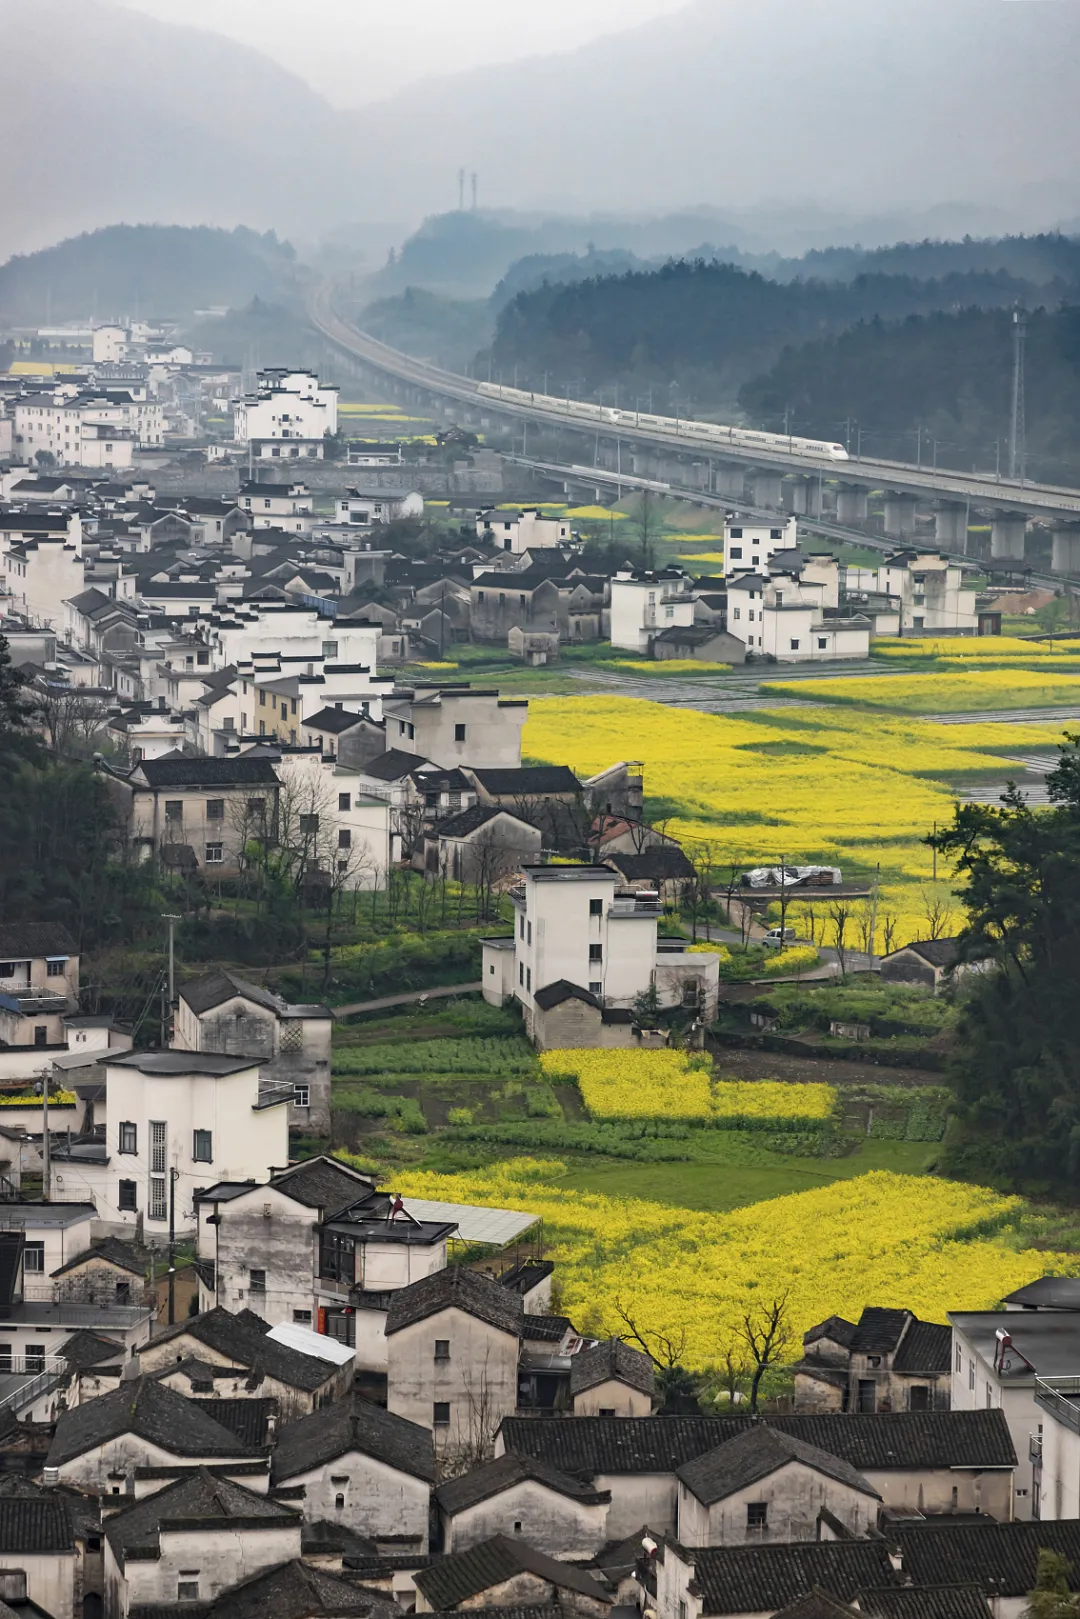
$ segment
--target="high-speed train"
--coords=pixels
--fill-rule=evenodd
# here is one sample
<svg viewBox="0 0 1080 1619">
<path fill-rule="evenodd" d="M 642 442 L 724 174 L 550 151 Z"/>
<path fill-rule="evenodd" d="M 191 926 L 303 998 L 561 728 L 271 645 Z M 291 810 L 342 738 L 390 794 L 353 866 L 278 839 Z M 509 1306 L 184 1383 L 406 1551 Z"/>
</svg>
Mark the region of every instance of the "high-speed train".
<svg viewBox="0 0 1080 1619">
<path fill-rule="evenodd" d="M 518 404 L 534 406 L 605 425 L 658 430 L 705 443 L 738 447 L 770 449 L 820 457 L 833 461 L 845 461 L 851 458 L 842 444 L 698 421 L 624 410 L 602 405 L 530 392 L 494 383 L 482 382 L 477 385 L 480 393 Z"/>
</svg>

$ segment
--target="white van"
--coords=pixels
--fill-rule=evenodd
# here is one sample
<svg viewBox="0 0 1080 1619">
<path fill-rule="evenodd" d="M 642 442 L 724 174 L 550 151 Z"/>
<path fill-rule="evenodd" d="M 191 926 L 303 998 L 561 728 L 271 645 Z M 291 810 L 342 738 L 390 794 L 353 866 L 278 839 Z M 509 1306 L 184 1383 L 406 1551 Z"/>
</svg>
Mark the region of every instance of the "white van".
<svg viewBox="0 0 1080 1619">
<path fill-rule="evenodd" d="M 791 946 L 795 943 L 796 936 L 794 928 L 776 926 L 770 929 L 764 936 L 761 942 L 765 947 L 781 949 Z"/>
</svg>

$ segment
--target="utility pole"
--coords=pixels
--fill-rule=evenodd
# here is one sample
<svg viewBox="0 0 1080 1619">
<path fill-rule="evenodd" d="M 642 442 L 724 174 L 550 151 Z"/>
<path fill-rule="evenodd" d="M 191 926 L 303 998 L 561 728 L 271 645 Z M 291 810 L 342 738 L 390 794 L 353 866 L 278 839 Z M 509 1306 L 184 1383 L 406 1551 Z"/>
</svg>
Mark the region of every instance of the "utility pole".
<svg viewBox="0 0 1080 1619">
<path fill-rule="evenodd" d="M 42 1202 L 50 1202 L 51 1184 L 51 1150 L 49 1116 L 49 1101 L 50 1067 L 46 1066 L 42 1073 L 43 1132 Z"/>
<path fill-rule="evenodd" d="M 176 1168 L 170 1167 L 168 1255 L 168 1324 L 172 1326 L 175 1322 L 175 1190 L 180 1171 Z"/>
<path fill-rule="evenodd" d="M 171 1038 L 173 1030 L 173 1013 L 175 982 L 175 965 L 174 932 L 175 924 L 183 919 L 178 915 L 162 912 L 162 919 L 166 921 L 168 928 L 168 949 L 167 1010 L 163 1025 L 166 1042 L 171 1044 Z"/>
<path fill-rule="evenodd" d="M 1020 307 L 1013 310 L 1013 368 L 1012 401 L 1009 452 L 1009 480 L 1024 482 L 1026 455 L 1025 390 L 1026 314 Z"/>
<path fill-rule="evenodd" d="M 474 170 L 471 175 L 471 185 L 472 211 L 477 211 L 478 205 L 478 174 Z"/>
<path fill-rule="evenodd" d="M 458 207 L 459 211 L 464 211 L 465 203 L 465 170 L 462 166 L 458 172 L 458 197 L 459 195 Z"/>
<path fill-rule="evenodd" d="M 871 920 L 869 946 L 869 967 L 872 972 L 875 960 L 876 928 L 880 874 L 880 861 L 876 867 L 873 891 Z"/>
</svg>

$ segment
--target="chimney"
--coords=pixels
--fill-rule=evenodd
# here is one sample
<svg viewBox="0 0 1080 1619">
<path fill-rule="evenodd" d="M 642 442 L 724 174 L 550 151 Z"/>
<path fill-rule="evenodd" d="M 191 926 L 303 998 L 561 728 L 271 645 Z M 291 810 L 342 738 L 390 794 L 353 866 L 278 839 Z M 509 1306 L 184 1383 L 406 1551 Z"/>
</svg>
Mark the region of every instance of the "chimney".
<svg viewBox="0 0 1080 1619">
<path fill-rule="evenodd" d="M 27 1584 L 25 1570 L 0 1570 L 0 1600 L 7 1602 L 25 1602 L 27 1598 Z"/>
<path fill-rule="evenodd" d="M 45 1487 L 54 1487 L 59 1484 L 60 1470 L 58 1466 L 45 1466 L 43 1470 L 42 1481 Z"/>
</svg>

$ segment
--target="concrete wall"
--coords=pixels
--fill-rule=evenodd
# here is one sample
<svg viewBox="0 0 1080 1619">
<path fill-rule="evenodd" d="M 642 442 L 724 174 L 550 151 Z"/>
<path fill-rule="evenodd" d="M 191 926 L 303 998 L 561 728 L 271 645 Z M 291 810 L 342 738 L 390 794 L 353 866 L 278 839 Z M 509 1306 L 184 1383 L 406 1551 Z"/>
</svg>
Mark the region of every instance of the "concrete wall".
<svg viewBox="0 0 1080 1619">
<path fill-rule="evenodd" d="M 160 1446 L 133 1434 L 128 1433 L 94 1447 L 62 1464 L 60 1468 L 60 1481 L 92 1494 L 100 1494 L 108 1498 L 126 1494 L 126 1482 L 138 1467 L 170 1467 L 191 1465 L 189 1458 L 181 1457 Z M 213 1465 L 220 1466 L 233 1462 L 241 1464 L 250 1463 L 251 1456 L 223 1456 L 213 1458 Z"/>
<path fill-rule="evenodd" d="M 104 1577 L 106 1593 L 106 1610 L 111 1619 L 124 1619 L 132 1605 L 176 1603 L 179 1581 L 197 1582 L 199 1600 L 206 1603 L 240 1582 L 283 1562 L 299 1558 L 301 1547 L 301 1526 L 299 1518 L 295 1523 L 268 1521 L 265 1527 L 200 1526 L 197 1530 L 159 1529 L 159 1556 L 153 1559 L 129 1558 L 121 1571 L 106 1540 Z"/>
<path fill-rule="evenodd" d="M 936 1513 L 981 1511 L 1002 1522 L 1022 1515 L 1013 1511 L 1013 1474 L 1009 1469 L 987 1471 L 927 1468 L 908 1471 L 897 1469 L 876 1471 L 868 1468 L 863 1474 L 889 1508 Z"/>
<path fill-rule="evenodd" d="M 561 1560 L 589 1559 L 601 1548 L 607 1537 L 607 1505 L 587 1504 L 567 1498 L 533 1480 L 527 1480 L 452 1517 L 442 1512 L 445 1553 L 458 1553 L 497 1534 L 520 1535 L 527 1544 Z"/>
<path fill-rule="evenodd" d="M 516 1334 L 506 1333 L 454 1307 L 397 1331 L 387 1338 L 388 1410 L 435 1432 L 436 1447 L 452 1449 L 477 1440 L 490 1440 L 500 1420 L 516 1410 L 519 1343 Z M 434 1403 L 449 1403 L 450 1425 L 434 1429 Z M 449 1340 L 449 1360 L 435 1361 L 435 1340 Z"/>
<path fill-rule="evenodd" d="M 76 1610 L 77 1558 L 74 1548 L 69 1552 L 39 1554 L 24 1552 L 0 1554 L 0 1591 L 5 1583 L 3 1576 L 11 1571 L 22 1571 L 26 1577 L 26 1596 L 54 1619 L 79 1619 Z"/>
<path fill-rule="evenodd" d="M 198 1256 L 216 1265 L 216 1288 L 212 1291 L 200 1286 L 200 1307 L 207 1310 L 217 1304 L 234 1312 L 253 1305 L 250 1295 L 250 1271 L 253 1262 L 265 1272 L 266 1290 L 257 1303 L 258 1313 L 272 1326 L 295 1321 L 295 1311 L 313 1311 L 313 1225 L 318 1212 L 304 1207 L 269 1186 L 258 1186 L 253 1192 L 219 1206 L 220 1225 L 208 1224 L 215 1211 L 210 1203 L 199 1204 Z"/>
<path fill-rule="evenodd" d="M 313 1391 L 299 1389 L 272 1376 L 264 1371 L 255 1390 L 247 1390 L 248 1370 L 237 1367 L 237 1382 L 231 1386 L 226 1382 L 220 1393 L 242 1398 L 247 1392 L 258 1398 L 275 1397 L 279 1402 L 282 1423 L 298 1419 L 334 1398 L 341 1398 L 347 1391 L 352 1381 L 352 1367 L 347 1361 L 342 1368 L 325 1361 L 326 1381 Z M 150 1343 L 139 1353 L 142 1372 L 157 1372 L 188 1356 L 194 1356 L 214 1366 L 230 1368 L 234 1362 L 194 1337 L 183 1334 L 162 1343 Z M 186 1392 L 182 1385 L 177 1385 L 177 1392 Z"/>
<path fill-rule="evenodd" d="M 652 1400 L 650 1395 L 619 1381 L 611 1379 L 575 1396 L 573 1402 L 573 1415 L 578 1416 L 591 1416 L 608 1415 L 634 1417 L 649 1416 L 652 1411 Z"/>
<path fill-rule="evenodd" d="M 300 1507 L 305 1519 L 343 1525 L 359 1534 L 377 1541 L 402 1537 L 415 1537 L 417 1553 L 426 1554 L 429 1546 L 430 1485 L 424 1481 L 358 1451 L 351 1451 L 299 1476 L 283 1481 L 289 1488 L 303 1487 L 304 1495 Z M 345 1498 L 339 1508 L 338 1497 Z"/>
<path fill-rule="evenodd" d="M 681 1481 L 678 1488 L 678 1519 L 676 1537 L 685 1546 L 714 1546 L 815 1540 L 817 1515 L 824 1507 L 842 1521 L 857 1538 L 864 1538 L 876 1522 L 879 1503 L 875 1497 L 859 1491 L 796 1461 L 709 1506 L 703 1505 Z M 766 1505 L 767 1521 L 764 1529 L 748 1529 L 748 1507 L 753 1503 Z"/>
</svg>

